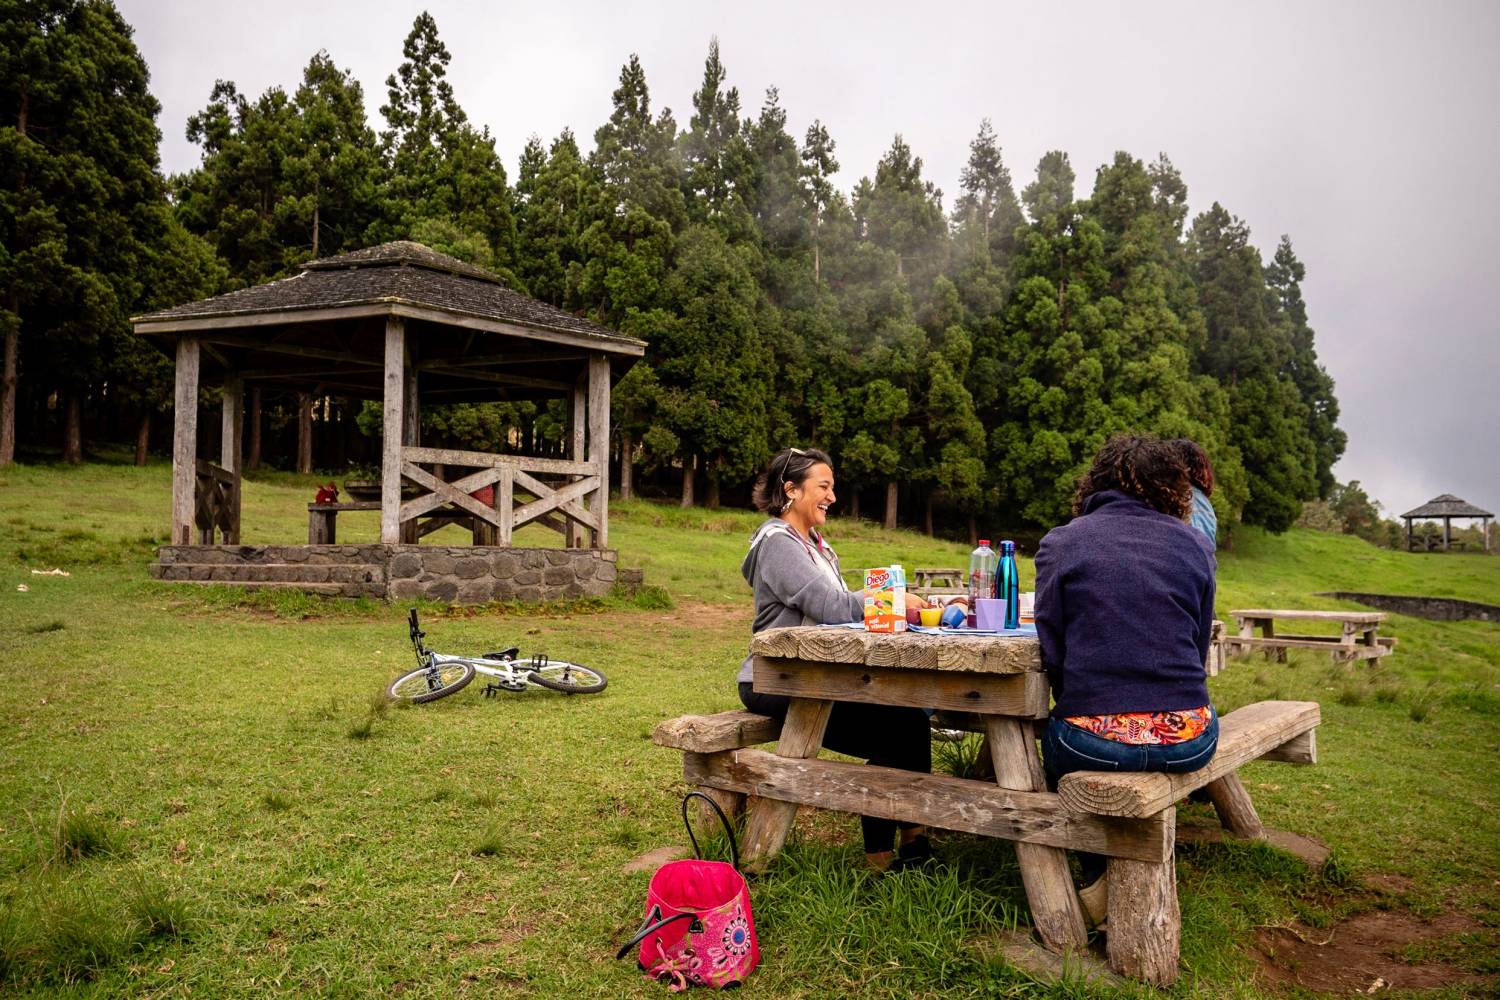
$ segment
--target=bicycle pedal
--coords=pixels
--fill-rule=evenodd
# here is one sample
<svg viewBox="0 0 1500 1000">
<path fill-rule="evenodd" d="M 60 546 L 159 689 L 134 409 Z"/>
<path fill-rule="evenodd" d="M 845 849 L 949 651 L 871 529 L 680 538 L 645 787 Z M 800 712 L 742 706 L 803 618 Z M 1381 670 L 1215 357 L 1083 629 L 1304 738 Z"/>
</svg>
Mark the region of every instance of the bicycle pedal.
<svg viewBox="0 0 1500 1000">
<path fill-rule="evenodd" d="M 484 698 L 494 698 L 502 688 L 499 684 L 493 683 L 488 683 L 482 690 Z"/>
</svg>

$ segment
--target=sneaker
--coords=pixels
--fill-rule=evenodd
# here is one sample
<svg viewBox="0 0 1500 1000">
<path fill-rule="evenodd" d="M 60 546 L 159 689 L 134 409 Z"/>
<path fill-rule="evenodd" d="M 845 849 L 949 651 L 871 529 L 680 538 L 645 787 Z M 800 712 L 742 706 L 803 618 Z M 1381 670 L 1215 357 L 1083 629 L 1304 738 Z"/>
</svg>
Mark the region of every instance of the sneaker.
<svg viewBox="0 0 1500 1000">
<path fill-rule="evenodd" d="M 1102 876 L 1078 892 L 1087 925 L 1101 931 L 1106 930 L 1108 907 L 1108 899 L 1107 876 Z"/>
</svg>

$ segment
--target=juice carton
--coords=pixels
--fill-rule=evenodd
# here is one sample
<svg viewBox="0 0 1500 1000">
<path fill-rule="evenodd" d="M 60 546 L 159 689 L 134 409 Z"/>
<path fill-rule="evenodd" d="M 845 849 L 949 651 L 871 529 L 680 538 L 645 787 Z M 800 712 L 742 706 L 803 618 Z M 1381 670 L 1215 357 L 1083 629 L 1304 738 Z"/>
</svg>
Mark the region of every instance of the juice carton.
<svg viewBox="0 0 1500 1000">
<path fill-rule="evenodd" d="M 905 586 L 906 582 L 902 566 L 870 568 L 865 575 L 865 590 L 864 623 L 868 631 L 886 633 L 902 632 L 906 630 Z"/>
</svg>

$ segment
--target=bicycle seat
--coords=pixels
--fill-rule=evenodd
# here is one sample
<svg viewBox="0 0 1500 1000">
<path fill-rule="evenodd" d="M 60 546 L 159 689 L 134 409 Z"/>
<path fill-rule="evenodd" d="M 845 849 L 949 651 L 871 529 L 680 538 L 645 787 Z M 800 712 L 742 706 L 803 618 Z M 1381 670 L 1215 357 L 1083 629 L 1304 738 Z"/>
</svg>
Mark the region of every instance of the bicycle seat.
<svg viewBox="0 0 1500 1000">
<path fill-rule="evenodd" d="M 481 658 L 492 660 L 505 661 L 513 661 L 519 656 L 519 648 L 513 646 L 501 651 L 485 652 Z"/>
</svg>

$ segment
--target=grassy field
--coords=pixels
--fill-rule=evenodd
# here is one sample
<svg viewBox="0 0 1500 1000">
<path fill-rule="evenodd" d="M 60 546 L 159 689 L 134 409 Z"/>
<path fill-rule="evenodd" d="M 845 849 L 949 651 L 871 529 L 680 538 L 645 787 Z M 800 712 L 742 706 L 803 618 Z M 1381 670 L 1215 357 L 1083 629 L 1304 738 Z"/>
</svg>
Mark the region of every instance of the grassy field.
<svg viewBox="0 0 1500 1000">
<path fill-rule="evenodd" d="M 681 760 L 649 743 L 651 727 L 668 716 L 735 707 L 732 679 L 748 638 L 749 596 L 737 568 L 756 517 L 631 503 L 611 507 L 611 536 L 622 558 L 667 593 L 539 608 L 423 609 L 438 648 L 473 652 L 514 644 L 599 666 L 611 680 L 603 695 L 568 698 L 539 690 L 486 701 L 475 687 L 432 706 L 389 708 L 379 692 L 410 660 L 401 606 L 190 590 L 150 582 L 144 567 L 165 535 L 170 470 L 100 464 L 0 469 L 0 718 L 0 991 L 42 996 L 662 996 L 612 950 L 638 924 L 648 873 L 624 870 L 643 851 L 685 842 L 675 816 Z M 1500 624 L 1390 618 L 1399 649 L 1377 665 L 1336 665 L 1317 655 L 1235 661 L 1210 686 L 1221 711 L 1264 698 L 1311 698 L 1324 706 L 1317 767 L 1254 764 L 1244 772 L 1266 824 L 1316 838 L 1332 848 L 1332 861 L 1317 872 L 1271 847 L 1239 844 L 1182 845 L 1179 855 L 1184 974 L 1171 997 L 1270 997 L 1328 984 L 1320 953 L 1355 947 L 1372 926 L 1401 928 L 1339 958 L 1363 983 L 1438 984 L 1420 996 L 1491 996 L 1500 973 Z M 856 820 L 822 813 L 803 820 L 789 852 L 752 890 L 765 963 L 746 987 L 747 997 L 1122 997 L 1149 994 L 1144 988 L 1035 981 L 986 947 L 999 932 L 1027 923 L 1011 847 L 951 834 L 939 839 L 940 869 L 877 880 L 860 871 Z M 1500 603 L 1500 559 L 1384 552 L 1351 538 L 1296 531 L 1277 537 L 1246 529 L 1220 561 L 1219 613 L 1245 606 L 1338 607 L 1318 590 L 1421 593 Z M 962 565 L 967 547 L 835 518 L 828 531 L 846 564 Z M 245 485 L 246 542 L 300 542 L 313 480 L 272 474 Z M 340 539 L 372 538 L 377 525 L 347 518 Z M 1206 807 L 1185 806 L 1184 824 L 1207 821 Z"/>
</svg>

